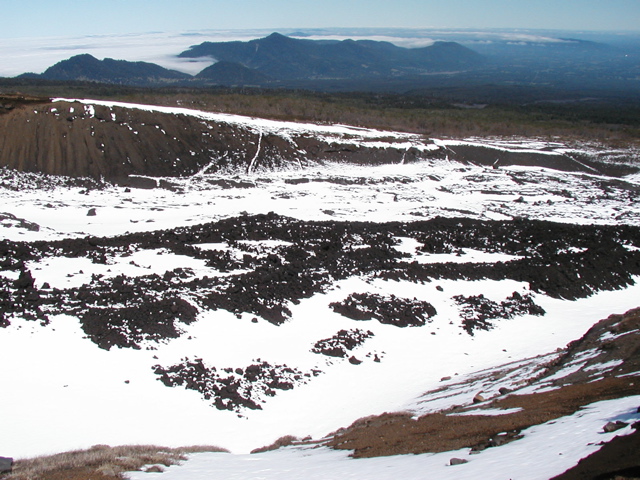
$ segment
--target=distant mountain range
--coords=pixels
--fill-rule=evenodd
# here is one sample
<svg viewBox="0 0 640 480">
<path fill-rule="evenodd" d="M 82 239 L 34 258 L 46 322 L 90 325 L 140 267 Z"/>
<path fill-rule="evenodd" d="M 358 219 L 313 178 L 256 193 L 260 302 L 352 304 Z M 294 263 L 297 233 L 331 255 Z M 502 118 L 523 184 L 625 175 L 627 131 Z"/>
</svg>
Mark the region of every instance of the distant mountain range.
<svg viewBox="0 0 640 480">
<path fill-rule="evenodd" d="M 208 65 L 201 72 L 188 74 L 146 62 L 133 62 L 108 58 L 100 60 L 88 54 L 78 55 L 55 64 L 39 75 L 31 73 L 24 74 L 13 80 L 20 82 L 35 80 L 75 82 L 82 81 L 146 87 L 206 87 L 210 86 L 275 88 L 310 90 L 330 92 L 351 91 L 418 93 L 435 89 L 476 88 L 480 86 L 520 87 L 536 91 L 542 89 L 553 90 L 552 96 L 564 101 L 575 97 L 594 98 L 604 96 L 640 98 L 640 48 L 558 36 L 490 32 L 481 37 L 474 32 L 434 36 L 447 41 L 437 41 L 426 47 L 412 48 L 401 47 L 389 42 L 368 40 L 310 40 L 300 32 L 287 36 L 277 33 L 246 41 L 206 42 L 194 45 L 173 58 L 177 62 Z M 339 35 L 344 39 L 348 32 Z"/>
<path fill-rule="evenodd" d="M 454 70 L 465 70 L 480 65 L 483 60 L 481 55 L 455 42 L 437 42 L 430 46 L 419 48 L 403 48 L 388 42 L 366 40 L 322 41 L 291 38 L 274 32 L 267 37 L 246 42 L 205 42 L 181 53 L 178 57 L 187 58 L 211 57 L 216 60 L 239 64 L 273 78 L 282 80 L 303 79 L 394 77 L 411 74 L 420 74 Z"/>
<path fill-rule="evenodd" d="M 242 85 L 277 86 L 279 82 L 294 80 L 368 80 L 403 77 L 450 71 L 468 70 L 483 64 L 483 56 L 455 42 L 437 42 L 430 46 L 419 48 L 405 48 L 396 46 L 388 42 L 366 40 L 322 41 L 289 38 L 276 32 L 266 37 L 246 42 L 205 42 L 181 53 L 182 58 L 210 57 L 217 62 L 194 76 L 161 67 L 153 63 L 109 59 L 99 60 L 88 54 L 77 55 L 54 65 L 40 75 L 29 73 L 20 77 L 67 81 L 91 81 L 105 83 L 150 86 L 173 84 L 208 85 Z"/>
</svg>

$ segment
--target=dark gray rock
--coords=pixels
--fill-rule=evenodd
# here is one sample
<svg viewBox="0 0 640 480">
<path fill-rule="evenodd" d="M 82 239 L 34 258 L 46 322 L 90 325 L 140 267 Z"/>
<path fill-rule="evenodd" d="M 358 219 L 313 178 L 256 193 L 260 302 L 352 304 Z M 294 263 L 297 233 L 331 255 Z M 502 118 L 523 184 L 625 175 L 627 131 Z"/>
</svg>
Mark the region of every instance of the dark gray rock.
<svg viewBox="0 0 640 480">
<path fill-rule="evenodd" d="M 464 464 L 469 462 L 465 459 L 456 458 L 452 458 L 451 457 L 449 465 L 451 466 Z"/>
<path fill-rule="evenodd" d="M 22 269 L 18 278 L 18 279 L 14 281 L 15 288 L 20 289 L 28 289 L 33 288 L 34 283 L 34 279 L 31 273 L 28 269 Z"/>
<path fill-rule="evenodd" d="M 13 458 L 5 457 L 0 457 L 0 474 L 6 473 L 10 473 L 12 471 L 13 463 Z"/>
<path fill-rule="evenodd" d="M 603 428 L 603 432 L 608 433 L 610 433 L 618 430 L 624 428 L 630 424 L 621 421 L 617 421 L 615 422 L 608 422 Z"/>
</svg>

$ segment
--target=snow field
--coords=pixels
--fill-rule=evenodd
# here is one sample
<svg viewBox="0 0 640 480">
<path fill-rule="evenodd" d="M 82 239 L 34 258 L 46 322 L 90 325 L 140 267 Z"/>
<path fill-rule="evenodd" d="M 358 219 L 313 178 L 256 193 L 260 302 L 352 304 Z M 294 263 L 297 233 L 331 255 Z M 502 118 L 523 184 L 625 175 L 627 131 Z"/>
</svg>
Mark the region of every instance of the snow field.
<svg viewBox="0 0 640 480">
<path fill-rule="evenodd" d="M 606 442 L 618 435 L 631 434 L 631 427 L 611 433 L 602 433 L 602 426 L 612 420 L 631 422 L 638 420 L 637 406 L 640 402 L 640 395 L 621 399 L 599 402 L 587 406 L 573 415 L 523 430 L 524 438 L 496 448 L 489 448 L 476 455 L 470 455 L 468 449 L 434 454 L 405 455 L 360 459 L 348 458 L 348 451 L 335 451 L 322 447 L 287 447 L 274 451 L 251 455 L 232 455 L 221 453 L 201 453 L 190 455 L 189 460 L 182 465 L 170 467 L 162 474 L 137 472 L 129 473 L 131 480 L 147 480 L 154 477 L 163 480 L 233 480 L 281 480 L 296 479 L 327 480 L 339 478 L 377 480 L 440 478 L 462 480 L 474 480 L 478 478 L 516 478 L 520 480 L 547 480 L 571 467 L 581 459 L 597 450 L 600 442 Z M 451 458 L 459 458 L 469 462 L 459 465 L 449 466 Z"/>
</svg>

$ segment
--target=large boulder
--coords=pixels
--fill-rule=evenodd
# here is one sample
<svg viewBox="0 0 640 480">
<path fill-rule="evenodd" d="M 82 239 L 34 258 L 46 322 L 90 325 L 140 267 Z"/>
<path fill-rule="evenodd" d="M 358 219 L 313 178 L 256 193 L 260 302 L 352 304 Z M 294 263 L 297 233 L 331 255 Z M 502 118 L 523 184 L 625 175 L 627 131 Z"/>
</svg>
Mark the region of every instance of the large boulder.
<svg viewBox="0 0 640 480">
<path fill-rule="evenodd" d="M 13 458 L 4 457 L 0 457 L 0 474 L 6 473 L 10 473 L 12 471 L 13 463 Z"/>
</svg>

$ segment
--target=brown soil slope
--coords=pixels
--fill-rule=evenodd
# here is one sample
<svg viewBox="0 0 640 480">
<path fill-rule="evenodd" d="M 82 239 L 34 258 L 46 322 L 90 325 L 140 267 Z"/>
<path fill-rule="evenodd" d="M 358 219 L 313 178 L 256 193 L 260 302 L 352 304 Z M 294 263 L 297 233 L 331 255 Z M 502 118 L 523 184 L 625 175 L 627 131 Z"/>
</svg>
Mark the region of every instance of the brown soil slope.
<svg viewBox="0 0 640 480">
<path fill-rule="evenodd" d="M 240 125 L 201 119 L 190 115 L 162 113 L 115 106 L 86 105 L 79 102 L 50 102 L 44 98 L 35 103 L 27 102 L 6 101 L 9 107 L 0 112 L 0 166 L 24 171 L 77 177 L 81 176 L 117 180 L 132 175 L 167 176 L 189 176 L 205 168 L 210 172 L 238 172 L 253 169 L 299 166 L 311 162 L 328 160 L 361 163 L 383 163 L 415 160 L 419 153 L 416 149 L 362 147 L 347 138 L 340 139 L 337 144 L 303 134 L 279 135 Z"/>
<path fill-rule="evenodd" d="M 168 113 L 116 106 L 85 105 L 79 102 L 52 102 L 48 99 L 0 95 L 0 166 L 22 171 L 119 181 L 131 175 L 156 176 L 189 176 L 199 171 L 231 173 L 307 165 L 323 161 L 375 164 L 410 162 L 428 157 L 447 158 L 465 163 L 478 163 L 488 165 L 529 165 L 568 171 L 596 172 L 615 175 L 605 163 L 593 163 L 589 166 L 566 155 L 549 152 L 509 151 L 475 145 L 468 145 L 422 151 L 415 147 L 407 148 L 405 140 L 391 137 L 382 132 L 376 140 L 388 145 L 363 145 L 357 135 L 336 134 L 328 138 L 301 132 L 274 133 L 260 130 L 258 126 L 249 126 L 202 119 L 192 115 Z M 421 143 L 431 144 L 431 140 L 425 139 Z"/>
<path fill-rule="evenodd" d="M 357 421 L 348 428 L 338 432 L 329 440 L 328 445 L 338 449 L 354 450 L 353 457 L 369 457 L 400 454 L 438 452 L 468 448 L 479 450 L 515 440 L 523 429 L 574 413 L 582 406 L 599 401 L 640 394 L 640 383 L 637 378 L 640 373 L 640 309 L 635 309 L 623 315 L 613 315 L 595 325 L 579 340 L 570 344 L 564 354 L 530 380 L 528 386 L 545 387 L 543 391 L 519 395 L 517 390 L 511 393 L 511 388 L 502 390 L 502 394 L 474 406 L 471 397 L 467 405 L 455 407 L 452 411 L 437 412 L 413 419 L 411 414 L 397 413 L 365 418 Z M 513 413 L 494 416 L 481 414 L 483 408 L 502 409 L 521 409 Z M 576 365 L 576 359 L 590 357 L 578 371 L 570 366 Z M 476 411 L 471 415 L 448 415 L 459 411 Z M 633 465 L 626 465 L 625 468 L 640 466 L 640 456 Z M 616 365 L 608 368 L 597 368 L 599 365 Z M 496 382 L 504 381 L 497 377 Z"/>
</svg>

